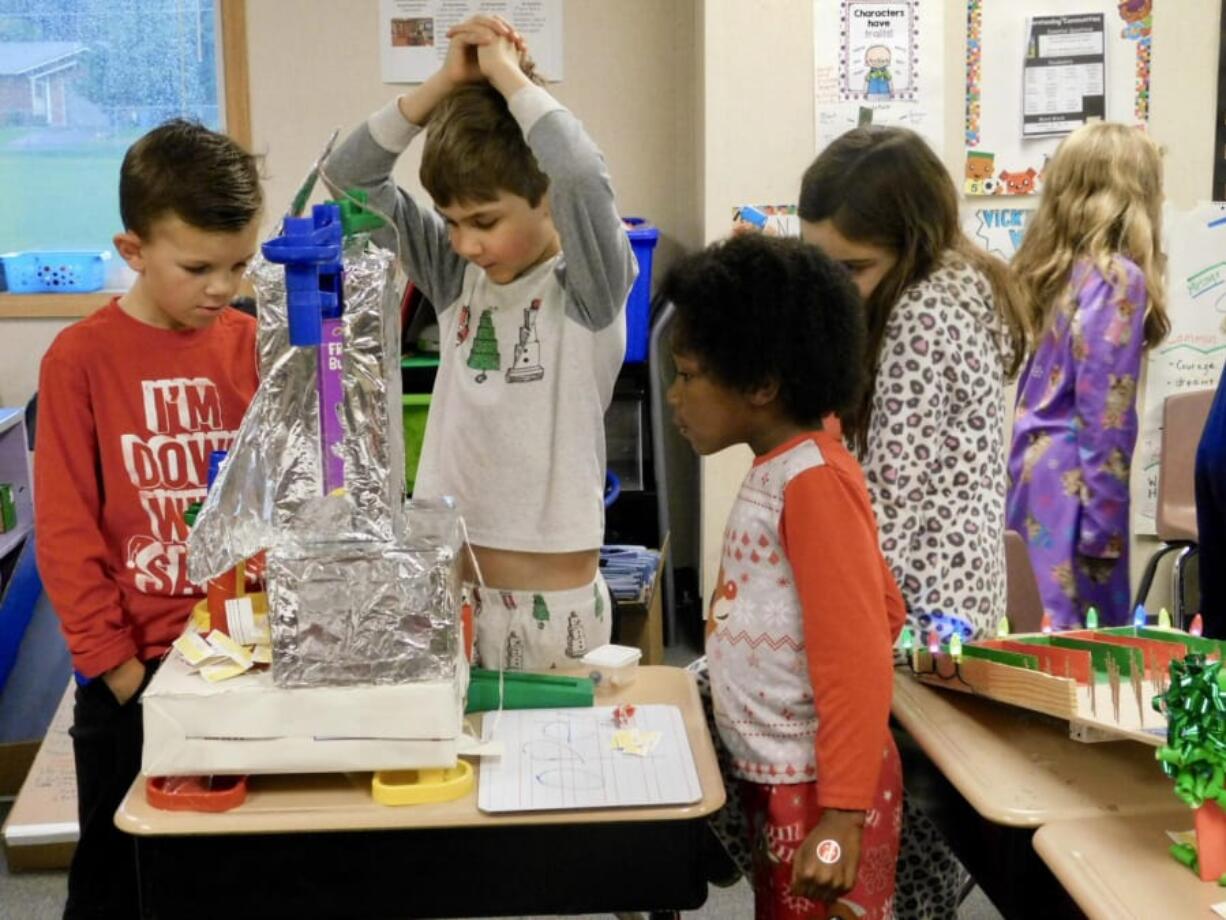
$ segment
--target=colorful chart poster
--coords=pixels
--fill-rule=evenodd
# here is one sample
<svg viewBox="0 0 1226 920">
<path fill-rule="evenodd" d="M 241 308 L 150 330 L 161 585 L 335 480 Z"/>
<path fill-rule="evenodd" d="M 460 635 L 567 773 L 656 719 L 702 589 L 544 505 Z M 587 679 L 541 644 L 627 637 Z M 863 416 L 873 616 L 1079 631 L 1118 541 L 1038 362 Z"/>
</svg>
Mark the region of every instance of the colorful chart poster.
<svg viewBox="0 0 1226 920">
<path fill-rule="evenodd" d="M 988 3 L 983 0 L 967 0 L 967 32 L 964 193 L 969 196 L 1032 195 L 1041 191 L 1044 167 L 1065 132 L 1091 116 L 1141 125 L 1148 123 L 1149 110 L 1152 0 L 1078 0 L 1075 8 L 1065 15 L 1051 16 L 1051 5 L 1034 0 Z M 1101 87 L 1096 79 L 1095 63 L 1101 57 Z M 1099 34 L 1103 48 L 1096 51 Z"/>
<path fill-rule="evenodd" d="M 1204 204 L 1190 211 L 1178 212 L 1169 208 L 1165 217 L 1169 263 L 1167 292 L 1171 331 L 1167 338 L 1148 353 L 1138 444 L 1134 459 L 1134 531 L 1139 534 L 1154 534 L 1163 404 L 1166 397 L 1176 393 L 1216 388 L 1226 359 L 1226 204 Z"/>
<path fill-rule="evenodd" d="M 841 134 L 865 123 L 905 126 L 920 133 L 940 156 L 943 146 L 944 120 L 943 81 L 944 13 L 942 0 L 814 0 L 816 134 L 819 151 Z"/>
</svg>

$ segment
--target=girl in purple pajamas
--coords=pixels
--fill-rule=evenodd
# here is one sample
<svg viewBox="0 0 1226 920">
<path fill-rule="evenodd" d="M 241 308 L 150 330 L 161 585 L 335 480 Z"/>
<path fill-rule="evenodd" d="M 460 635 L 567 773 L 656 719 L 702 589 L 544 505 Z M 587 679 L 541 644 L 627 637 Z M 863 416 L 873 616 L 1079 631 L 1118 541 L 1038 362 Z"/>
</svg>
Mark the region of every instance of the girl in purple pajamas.
<svg viewBox="0 0 1226 920">
<path fill-rule="evenodd" d="M 1008 526 L 1025 536 L 1045 609 L 1057 630 L 1078 627 L 1090 605 L 1097 608 L 1103 625 L 1127 623 L 1129 616 L 1129 478 L 1137 431 L 1136 395 L 1143 352 L 1158 343 L 1169 330 L 1163 281 L 1165 257 L 1160 249 L 1161 167 L 1159 148 L 1141 131 L 1121 124 L 1097 123 L 1081 128 L 1064 141 L 1045 172 L 1043 198 L 1011 265 L 1024 291 L 1032 354 L 1019 383 L 1009 463 Z"/>
</svg>

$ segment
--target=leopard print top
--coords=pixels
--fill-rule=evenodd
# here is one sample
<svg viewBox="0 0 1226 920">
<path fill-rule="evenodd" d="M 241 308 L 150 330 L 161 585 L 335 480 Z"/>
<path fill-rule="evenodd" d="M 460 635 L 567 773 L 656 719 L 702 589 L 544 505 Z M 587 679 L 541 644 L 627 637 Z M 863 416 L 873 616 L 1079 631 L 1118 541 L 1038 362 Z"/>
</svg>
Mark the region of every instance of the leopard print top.
<svg viewBox="0 0 1226 920">
<path fill-rule="evenodd" d="M 882 551 L 908 605 L 908 622 L 923 633 L 928 629 L 933 613 L 953 614 L 971 623 L 977 636 L 992 633 L 1005 610 L 1006 590 L 1003 535 L 1006 488 L 1004 437 L 1005 338 L 988 279 L 959 258 L 949 257 L 931 276 L 905 289 L 887 324 L 881 350 L 863 466 L 879 524 Z"/>
</svg>

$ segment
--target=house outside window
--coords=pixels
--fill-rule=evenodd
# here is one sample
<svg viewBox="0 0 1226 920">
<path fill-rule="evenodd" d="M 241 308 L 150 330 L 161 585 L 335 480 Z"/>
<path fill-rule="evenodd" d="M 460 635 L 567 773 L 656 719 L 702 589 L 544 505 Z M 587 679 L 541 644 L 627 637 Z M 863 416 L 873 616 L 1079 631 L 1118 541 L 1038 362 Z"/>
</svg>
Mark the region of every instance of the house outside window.
<svg viewBox="0 0 1226 920">
<path fill-rule="evenodd" d="M 121 229 L 117 197 L 118 173 L 123 154 L 136 138 L 169 117 L 193 118 L 214 129 L 224 130 L 220 8 L 227 0 L 0 0 L 0 183 L 5 199 L 0 211 L 0 252 L 39 249 L 111 249 L 111 237 Z"/>
</svg>

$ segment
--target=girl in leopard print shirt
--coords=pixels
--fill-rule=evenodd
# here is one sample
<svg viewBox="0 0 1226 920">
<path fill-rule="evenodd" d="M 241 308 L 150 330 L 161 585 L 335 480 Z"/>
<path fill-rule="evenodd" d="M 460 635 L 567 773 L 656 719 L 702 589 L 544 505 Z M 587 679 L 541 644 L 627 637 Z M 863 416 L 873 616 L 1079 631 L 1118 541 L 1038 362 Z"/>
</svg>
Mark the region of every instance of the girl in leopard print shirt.
<svg viewBox="0 0 1226 920">
<path fill-rule="evenodd" d="M 800 195 L 801 235 L 847 267 L 864 300 L 869 335 L 863 360 L 867 385 L 857 406 L 843 417 L 844 432 L 862 463 L 879 525 L 881 548 L 901 589 L 911 626 L 922 635 L 932 626 L 934 614 L 951 614 L 971 623 L 976 637 L 993 630 L 1005 611 L 1005 384 L 1021 363 L 1024 341 L 1019 299 L 1005 264 L 972 244 L 960 229 L 956 189 L 942 163 L 917 134 L 902 128 L 870 127 L 851 130 L 832 143 L 805 172 Z M 965 874 L 931 822 L 907 800 L 894 909 L 900 920 L 953 916 Z"/>
<path fill-rule="evenodd" d="M 977 636 L 994 629 L 1005 609 L 1003 532 L 1005 500 L 1004 387 L 1020 364 L 1024 343 L 1019 299 L 1004 263 L 972 245 L 960 229 L 955 188 L 941 162 L 918 135 L 901 128 L 870 127 L 851 130 L 832 143 L 805 172 L 800 197 L 802 235 L 846 266 L 865 300 L 869 335 L 864 362 L 869 382 L 858 406 L 842 420 L 845 433 L 863 463 L 880 526 L 883 551 L 902 590 L 912 627 L 926 633 L 933 614 L 952 614 L 971 623 Z"/>
</svg>

